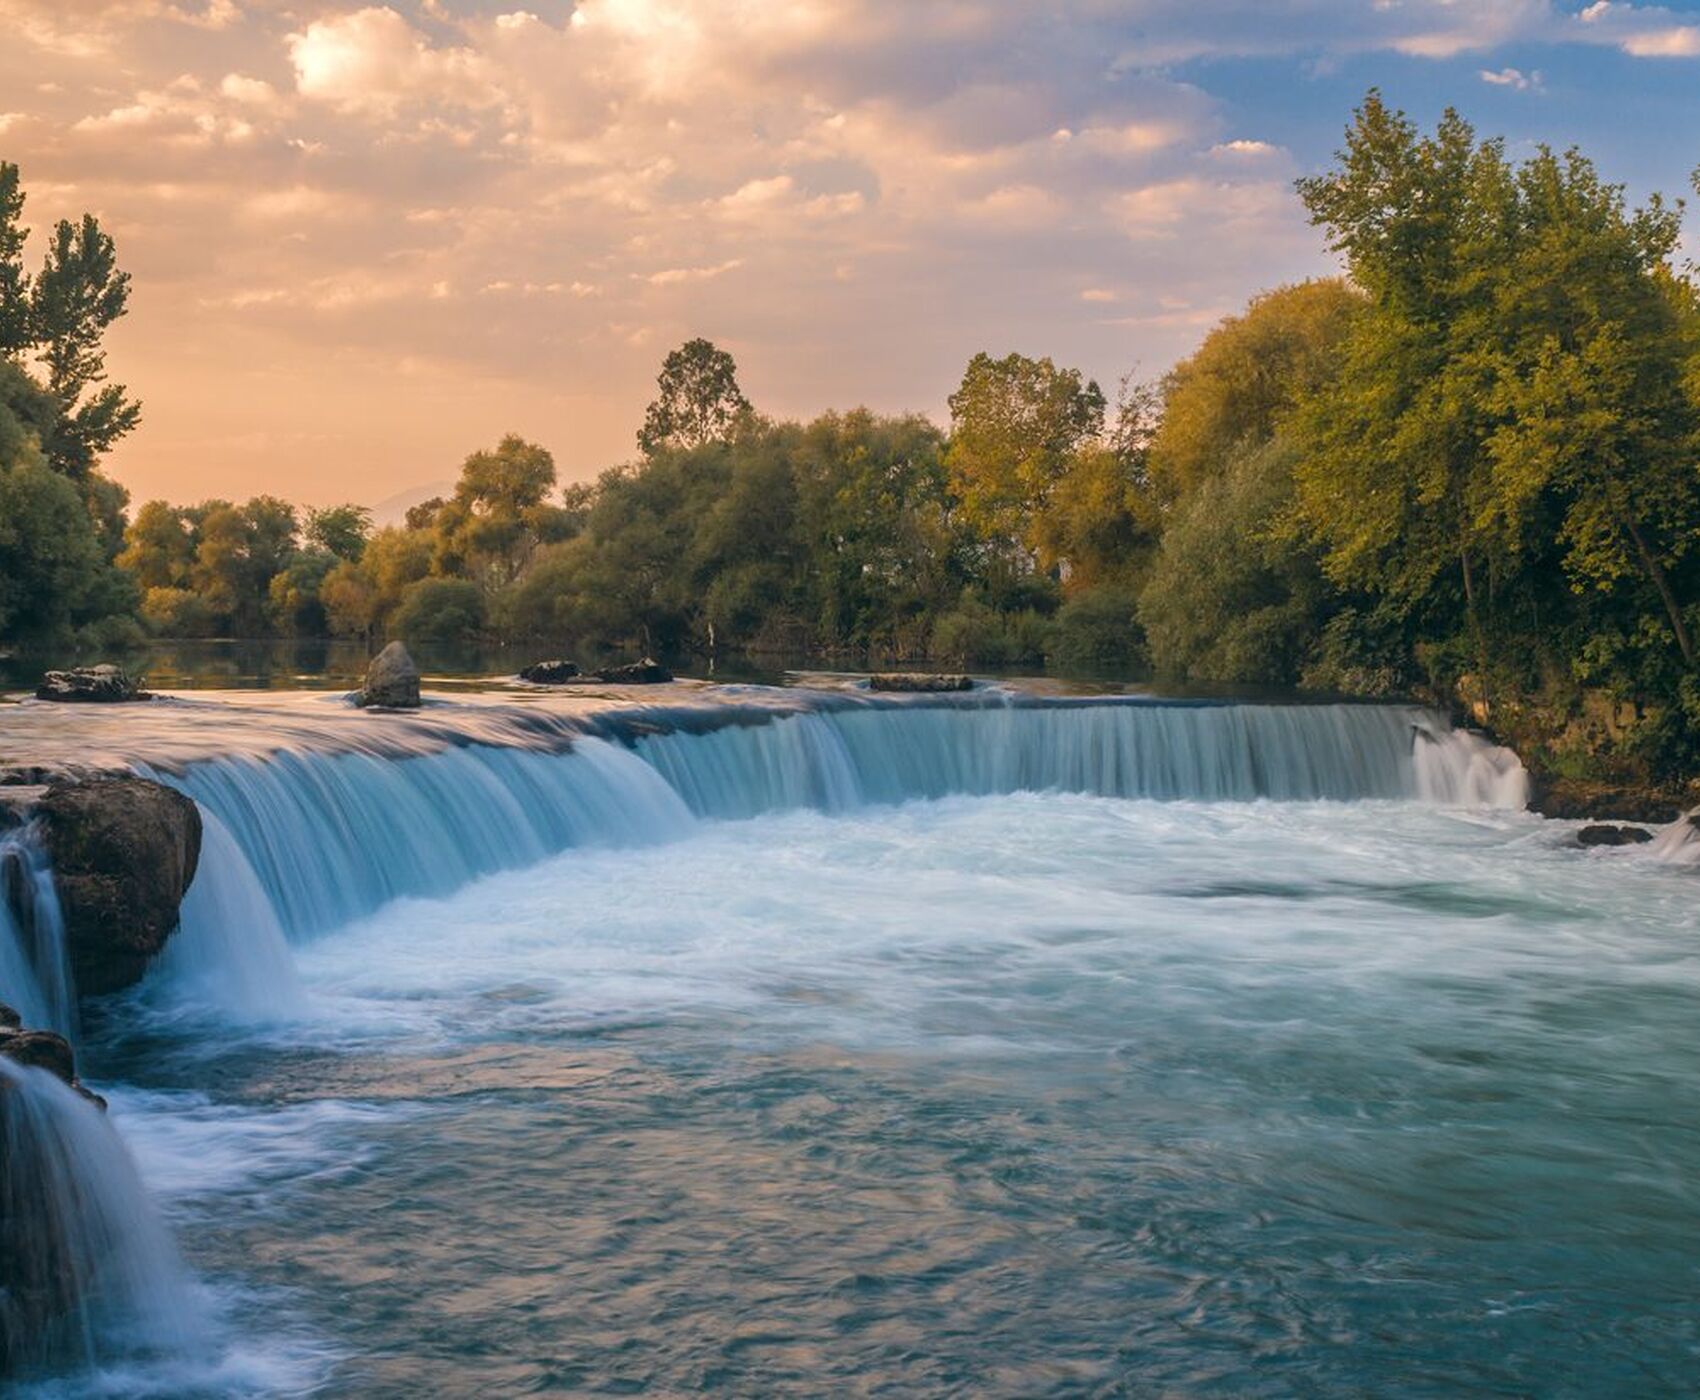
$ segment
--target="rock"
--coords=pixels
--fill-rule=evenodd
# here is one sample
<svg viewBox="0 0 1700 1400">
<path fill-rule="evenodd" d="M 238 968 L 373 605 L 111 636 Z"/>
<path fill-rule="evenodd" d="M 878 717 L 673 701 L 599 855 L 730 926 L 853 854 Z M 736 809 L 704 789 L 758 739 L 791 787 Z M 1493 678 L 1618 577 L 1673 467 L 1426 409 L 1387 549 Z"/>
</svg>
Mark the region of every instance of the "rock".
<svg viewBox="0 0 1700 1400">
<path fill-rule="evenodd" d="M 21 1028 L 21 1016 L 15 1009 L 0 1003 L 0 1030 L 14 1030 Z"/>
<path fill-rule="evenodd" d="M 1549 818 L 1606 822 L 1629 822 L 1662 825 L 1676 820 L 1683 810 L 1681 799 L 1671 792 L 1656 788 L 1536 775 L 1533 779 L 1529 809 Z"/>
<path fill-rule="evenodd" d="M 46 672 L 36 694 L 38 699 L 59 702 L 116 703 L 149 700 L 153 696 L 140 688 L 140 683 L 113 664 L 100 664 L 96 666 Z"/>
<path fill-rule="evenodd" d="M 404 645 L 399 641 L 392 641 L 379 652 L 369 665 L 364 687 L 356 696 L 356 703 L 362 707 L 415 708 L 420 706 L 420 675 L 417 667 Z"/>
<path fill-rule="evenodd" d="M 202 830 L 198 807 L 182 793 L 146 779 L 126 774 L 53 785 L 38 805 L 43 834 L 63 912 L 68 953 L 75 986 L 80 994 L 102 994 L 135 983 L 178 925 L 179 907 L 197 869 Z"/>
<path fill-rule="evenodd" d="M 1654 838 L 1652 833 L 1641 827 L 1600 824 L 1584 827 L 1577 835 L 1578 844 L 1585 847 L 1618 847 L 1651 842 Z"/>
<path fill-rule="evenodd" d="M 580 678 L 580 668 L 573 662 L 559 659 L 538 662 L 524 668 L 519 673 L 520 679 L 537 684 L 552 685 L 565 683 Z"/>
<path fill-rule="evenodd" d="M 0 1028 L 0 1055 L 16 1063 L 46 1071 L 103 1111 L 108 1107 L 104 1098 L 86 1089 L 76 1075 L 74 1053 L 70 1044 L 63 1036 L 51 1031 L 24 1029 L 14 1026 Z"/>
<path fill-rule="evenodd" d="M 969 691 L 973 684 L 971 678 L 961 674 L 907 673 L 883 673 L 870 676 L 869 685 L 871 690 L 885 692 L 914 693 L 940 693 Z"/>
<path fill-rule="evenodd" d="M 654 684 L 671 682 L 674 678 L 671 673 L 652 658 L 646 657 L 641 661 L 624 665 L 601 668 L 595 673 L 598 679 L 605 682 L 627 684 Z"/>
</svg>

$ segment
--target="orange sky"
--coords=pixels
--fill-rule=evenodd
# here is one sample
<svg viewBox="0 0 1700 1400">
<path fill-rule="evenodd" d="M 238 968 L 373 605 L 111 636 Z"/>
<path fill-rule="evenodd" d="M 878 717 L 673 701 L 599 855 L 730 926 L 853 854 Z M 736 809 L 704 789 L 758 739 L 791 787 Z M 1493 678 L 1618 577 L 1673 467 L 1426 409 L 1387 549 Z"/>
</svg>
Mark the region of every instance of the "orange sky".
<svg viewBox="0 0 1700 1400">
<path fill-rule="evenodd" d="M 544 442 L 569 478 L 625 458 L 665 351 L 697 333 L 731 348 L 757 406 L 786 416 L 857 404 L 935 413 L 977 349 L 1048 354 L 1112 382 L 1128 368 L 1158 372 L 1255 289 L 1329 266 L 1290 191 L 1293 176 L 1327 158 L 1355 97 L 1376 80 L 1419 110 L 1443 84 L 1540 133 L 1582 101 L 1538 106 L 1557 90 L 1523 54 L 1584 52 L 1695 81 L 1700 31 L 1672 7 L 1480 1 L 1225 0 L 629 0 L 287 4 L 262 0 L 0 0 L 0 156 L 22 164 L 32 224 L 93 208 L 112 231 L 136 284 L 131 314 L 112 336 L 111 369 L 145 401 L 144 425 L 109 464 L 139 499 L 276 492 L 306 503 L 366 500 L 453 477 L 463 455 L 510 429 Z"/>
</svg>

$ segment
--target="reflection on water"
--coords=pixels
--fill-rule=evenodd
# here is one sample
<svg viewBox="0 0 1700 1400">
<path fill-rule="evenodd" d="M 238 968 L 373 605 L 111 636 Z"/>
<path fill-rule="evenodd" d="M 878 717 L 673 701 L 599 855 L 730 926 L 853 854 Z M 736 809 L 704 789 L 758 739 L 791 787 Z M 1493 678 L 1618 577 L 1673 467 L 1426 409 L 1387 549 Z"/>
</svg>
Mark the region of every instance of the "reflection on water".
<svg viewBox="0 0 1700 1400">
<path fill-rule="evenodd" d="M 361 642 L 304 639 L 279 641 L 197 640 L 155 642 L 116 654 L 9 654 L 0 649 L 0 693 L 33 689 L 44 670 L 113 660 L 162 690 L 271 689 L 351 689 L 362 680 L 373 649 Z M 531 644 L 473 644 L 417 643 L 409 647 L 431 684 L 450 689 L 491 677 L 508 677 L 545 656 L 565 655 L 588 669 L 637 659 L 632 654 L 590 652 Z M 812 654 L 765 654 L 761 655 L 663 655 L 660 659 L 679 675 L 702 679 L 779 685 L 796 672 L 834 674 L 834 664 Z M 1075 670 L 1051 673 L 1077 692 L 1118 691 L 1150 679 L 1144 672 Z M 1244 687 L 1189 687 L 1189 693 L 1255 698 L 1266 692 Z M 1034 667 L 976 669 L 977 674 L 1032 676 Z M 869 667 L 844 664 L 848 672 L 864 674 Z"/>
</svg>

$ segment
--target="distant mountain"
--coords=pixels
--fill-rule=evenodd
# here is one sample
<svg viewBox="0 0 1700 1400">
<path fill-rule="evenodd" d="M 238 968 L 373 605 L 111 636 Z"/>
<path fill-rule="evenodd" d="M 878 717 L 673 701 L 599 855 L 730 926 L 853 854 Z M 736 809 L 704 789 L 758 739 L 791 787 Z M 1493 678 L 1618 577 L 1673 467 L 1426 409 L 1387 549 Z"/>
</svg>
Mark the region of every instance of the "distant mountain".
<svg viewBox="0 0 1700 1400">
<path fill-rule="evenodd" d="M 408 509 L 434 497 L 447 497 L 453 493 L 455 486 L 454 481 L 439 481 L 406 489 L 371 505 L 374 525 L 378 527 L 401 524 Z"/>
</svg>

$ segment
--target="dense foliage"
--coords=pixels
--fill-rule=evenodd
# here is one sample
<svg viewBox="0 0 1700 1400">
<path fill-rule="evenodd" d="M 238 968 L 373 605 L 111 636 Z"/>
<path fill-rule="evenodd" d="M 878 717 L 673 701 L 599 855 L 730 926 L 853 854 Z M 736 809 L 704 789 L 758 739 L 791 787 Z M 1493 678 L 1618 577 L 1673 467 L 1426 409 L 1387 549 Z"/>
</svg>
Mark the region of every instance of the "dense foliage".
<svg viewBox="0 0 1700 1400">
<path fill-rule="evenodd" d="M 62 634 L 105 617 L 139 616 L 156 634 L 534 639 L 553 648 L 784 652 L 863 659 L 1151 668 L 1190 680 L 1466 696 L 1503 716 L 1541 712 L 1554 763 L 1567 742 L 1666 772 L 1700 770 L 1700 294 L 1678 255 L 1681 207 L 1654 199 L 1637 209 L 1579 153 L 1541 149 L 1519 163 L 1451 112 L 1428 134 L 1370 94 L 1331 169 L 1299 183 L 1300 196 L 1346 273 L 1262 294 L 1156 385 L 1123 384 L 1115 402 L 1077 370 L 1017 354 L 974 356 L 951 400 L 948 433 L 921 417 L 832 412 L 804 425 L 764 418 L 743 394 L 731 354 L 698 338 L 667 356 L 632 461 L 562 489 L 549 451 L 514 436 L 466 458 L 456 490 L 378 531 L 356 505 L 302 513 L 280 499 L 144 505 L 123 529 L 121 492 L 98 473 L 98 456 L 136 422 L 136 404 L 104 379 L 101 333 L 123 311 L 128 285 L 95 221 L 59 225 L 38 275 L 24 274 L 17 171 L 0 165 L 0 634 Z"/>
</svg>

